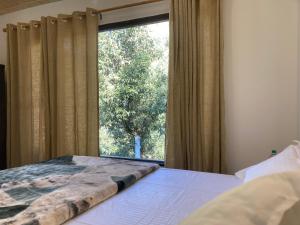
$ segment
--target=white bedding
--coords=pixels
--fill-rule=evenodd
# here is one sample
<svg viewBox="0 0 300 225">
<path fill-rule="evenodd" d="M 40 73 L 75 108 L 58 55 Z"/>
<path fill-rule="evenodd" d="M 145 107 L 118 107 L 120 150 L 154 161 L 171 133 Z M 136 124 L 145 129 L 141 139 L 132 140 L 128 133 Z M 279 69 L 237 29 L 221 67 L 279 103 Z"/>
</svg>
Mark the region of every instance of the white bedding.
<svg viewBox="0 0 300 225">
<path fill-rule="evenodd" d="M 162 168 L 145 177 L 129 188 L 102 203 L 70 221 L 67 225 L 175 225 L 180 222 L 193 211 L 220 194 L 241 184 L 241 180 L 234 176 L 180 170 Z"/>
</svg>

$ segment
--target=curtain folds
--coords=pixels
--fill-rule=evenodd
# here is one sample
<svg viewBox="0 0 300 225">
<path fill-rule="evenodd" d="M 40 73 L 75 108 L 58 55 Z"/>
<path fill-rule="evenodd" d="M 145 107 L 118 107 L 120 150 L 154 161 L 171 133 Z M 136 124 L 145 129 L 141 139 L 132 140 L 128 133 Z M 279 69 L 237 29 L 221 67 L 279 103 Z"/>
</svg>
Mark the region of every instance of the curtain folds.
<svg viewBox="0 0 300 225">
<path fill-rule="evenodd" d="M 98 18 L 96 10 L 88 8 L 86 12 L 74 12 L 71 18 L 61 14 L 57 18 L 51 17 L 42 17 L 40 21 L 32 21 L 28 24 L 19 23 L 17 26 L 9 24 L 7 28 L 8 55 L 6 80 L 7 84 L 8 125 L 7 132 L 7 160 L 9 168 L 64 155 L 81 155 L 98 156 L 99 146 L 98 110 L 97 46 Z"/>
<path fill-rule="evenodd" d="M 221 8 L 221 0 L 171 0 L 170 28 L 170 54 L 169 77 L 169 86 L 167 116 L 167 140 L 166 163 L 167 167 L 214 172 L 224 172 L 224 165 L 223 161 L 224 147 L 223 141 L 224 133 L 224 124 L 223 115 L 224 109 L 223 98 L 222 45 Z"/>
</svg>

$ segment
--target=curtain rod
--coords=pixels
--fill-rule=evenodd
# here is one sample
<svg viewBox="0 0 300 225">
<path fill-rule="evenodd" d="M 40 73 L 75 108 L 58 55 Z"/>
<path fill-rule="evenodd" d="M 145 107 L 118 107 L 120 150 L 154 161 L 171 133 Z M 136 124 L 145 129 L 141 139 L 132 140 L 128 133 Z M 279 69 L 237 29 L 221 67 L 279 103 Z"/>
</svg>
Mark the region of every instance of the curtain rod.
<svg viewBox="0 0 300 225">
<path fill-rule="evenodd" d="M 112 11 L 128 8 L 142 5 L 153 3 L 165 1 L 163 0 L 145 0 L 143 1 L 142 1 L 134 3 L 127 4 L 119 6 L 108 8 L 100 10 L 97 10 L 98 15 L 99 14 Z M 66 18 L 70 18 L 73 16 L 66 16 L 63 18 L 68 19 Z M 3 32 L 6 32 L 6 28 L 5 29 L 4 27 Z"/>
</svg>

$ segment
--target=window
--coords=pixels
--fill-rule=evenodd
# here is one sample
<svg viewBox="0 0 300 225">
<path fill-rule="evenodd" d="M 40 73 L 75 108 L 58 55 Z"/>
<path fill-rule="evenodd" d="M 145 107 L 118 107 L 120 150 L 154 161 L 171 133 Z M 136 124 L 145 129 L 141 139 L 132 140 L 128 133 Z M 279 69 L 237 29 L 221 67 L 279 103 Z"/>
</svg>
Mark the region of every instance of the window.
<svg viewBox="0 0 300 225">
<path fill-rule="evenodd" d="M 121 157 L 150 160 L 164 160 L 165 144 L 165 129 L 167 94 L 168 68 L 169 40 L 169 28 L 168 15 L 157 16 L 100 26 L 99 31 L 98 39 L 99 89 L 100 131 L 100 142 L 101 156 L 108 156 Z"/>
</svg>

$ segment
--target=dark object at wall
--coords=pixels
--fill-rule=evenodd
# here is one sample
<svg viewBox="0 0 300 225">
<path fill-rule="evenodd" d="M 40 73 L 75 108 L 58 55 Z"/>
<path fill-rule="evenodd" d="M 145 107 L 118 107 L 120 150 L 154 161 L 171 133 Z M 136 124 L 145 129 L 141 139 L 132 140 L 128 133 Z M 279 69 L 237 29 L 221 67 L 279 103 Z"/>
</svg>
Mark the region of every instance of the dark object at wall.
<svg viewBox="0 0 300 225">
<path fill-rule="evenodd" d="M 6 169 L 6 101 L 5 80 L 5 72 L 4 65 L 0 65 L 0 170 L 2 169 Z"/>
</svg>

